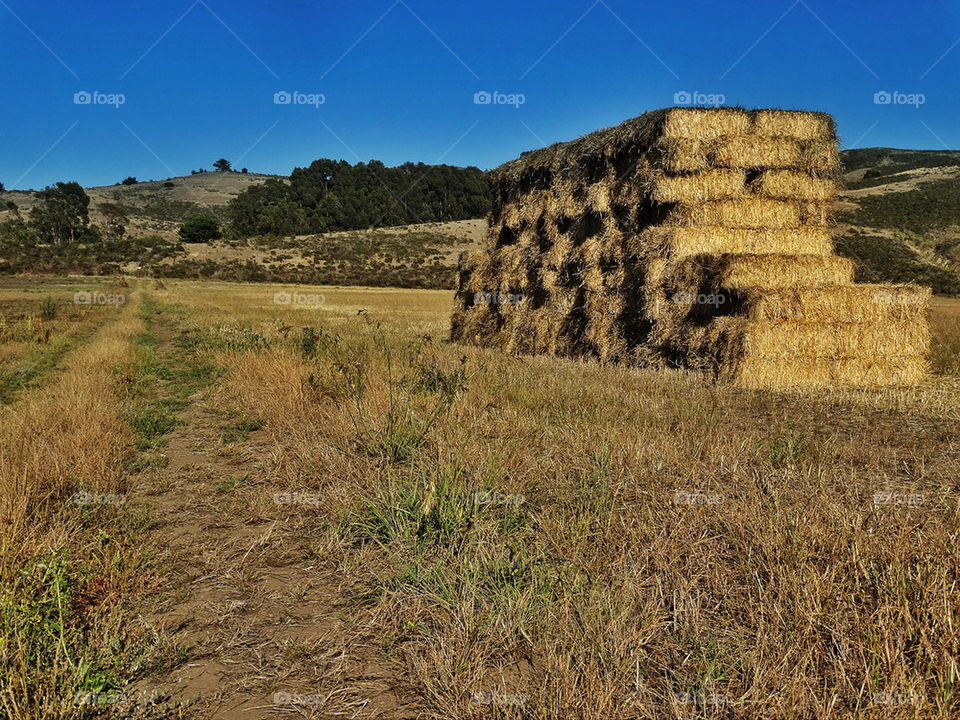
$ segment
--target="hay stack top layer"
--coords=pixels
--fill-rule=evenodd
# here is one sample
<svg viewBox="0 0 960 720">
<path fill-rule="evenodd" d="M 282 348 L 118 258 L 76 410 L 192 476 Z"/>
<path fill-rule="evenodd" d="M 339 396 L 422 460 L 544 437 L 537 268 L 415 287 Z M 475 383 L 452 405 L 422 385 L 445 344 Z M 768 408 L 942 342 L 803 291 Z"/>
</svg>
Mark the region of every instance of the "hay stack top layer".
<svg viewBox="0 0 960 720">
<path fill-rule="evenodd" d="M 550 186 L 552 178 L 544 175 L 544 171 L 555 171 L 570 174 L 585 173 L 589 177 L 604 160 L 613 161 L 625 155 L 637 158 L 658 148 L 662 151 L 674 141 L 682 141 L 721 144 L 725 141 L 748 136 L 772 141 L 817 142 L 835 144 L 837 140 L 835 124 L 831 116 L 823 113 L 775 110 L 746 110 L 734 108 L 701 109 L 697 108 L 670 108 L 650 112 L 610 128 L 594 132 L 573 141 L 556 144 L 528 153 L 493 170 L 492 175 L 498 189 L 518 186 L 529 178 L 540 179 L 539 187 L 545 189 Z M 836 174 L 838 166 L 821 169 L 821 174 Z"/>
<path fill-rule="evenodd" d="M 923 311 L 927 296 L 910 287 L 852 285 L 853 263 L 833 255 L 829 227 L 840 167 L 833 119 L 822 113 L 774 110 L 672 108 L 651 112 L 608 129 L 529 153 L 492 171 L 495 197 L 485 249 L 463 257 L 451 332 L 454 340 L 496 346 L 508 352 L 546 353 L 646 365 L 670 365 L 700 369 L 751 386 L 905 383 L 922 378 L 927 335 Z M 919 311 L 905 316 L 898 304 L 883 299 L 909 297 Z M 760 316 L 774 299 L 784 320 Z M 784 298 L 796 298 L 792 307 L 784 307 Z"/>
</svg>

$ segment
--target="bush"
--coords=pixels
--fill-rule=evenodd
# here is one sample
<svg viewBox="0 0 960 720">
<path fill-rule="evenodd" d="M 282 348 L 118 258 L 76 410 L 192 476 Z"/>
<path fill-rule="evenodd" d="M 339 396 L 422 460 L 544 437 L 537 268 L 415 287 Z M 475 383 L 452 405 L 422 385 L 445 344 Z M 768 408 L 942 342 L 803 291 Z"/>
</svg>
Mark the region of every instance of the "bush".
<svg viewBox="0 0 960 720">
<path fill-rule="evenodd" d="M 219 224 L 216 219 L 207 217 L 194 217 L 182 224 L 178 232 L 181 239 L 185 242 L 206 242 L 210 240 L 221 238 Z"/>
<path fill-rule="evenodd" d="M 138 180 L 135 177 L 129 176 L 122 181 L 122 185 L 133 185 L 138 184 Z"/>
<path fill-rule="evenodd" d="M 43 319 L 53 320 L 57 314 L 57 303 L 51 296 L 47 295 L 41 303 L 41 307 L 40 314 Z"/>
</svg>

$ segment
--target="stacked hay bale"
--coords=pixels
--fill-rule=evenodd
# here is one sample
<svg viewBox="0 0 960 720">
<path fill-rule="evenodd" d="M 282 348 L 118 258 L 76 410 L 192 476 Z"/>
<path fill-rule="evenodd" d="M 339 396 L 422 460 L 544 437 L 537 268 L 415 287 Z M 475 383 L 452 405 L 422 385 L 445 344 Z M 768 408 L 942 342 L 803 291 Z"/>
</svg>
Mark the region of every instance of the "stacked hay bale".
<svg viewBox="0 0 960 720">
<path fill-rule="evenodd" d="M 840 166 L 833 120 L 826 114 L 764 110 L 683 108 L 656 111 L 573 141 L 526 154 L 494 171 L 495 200 L 485 249 L 461 257 L 460 280 L 452 322 L 452 337 L 457 341 L 496 346 L 508 352 L 595 357 L 605 361 L 695 367 L 748 386 L 908 384 L 923 378 L 927 335 L 925 313 L 929 292 L 911 286 L 853 285 L 853 262 L 833 254 L 829 222 Z"/>
</svg>

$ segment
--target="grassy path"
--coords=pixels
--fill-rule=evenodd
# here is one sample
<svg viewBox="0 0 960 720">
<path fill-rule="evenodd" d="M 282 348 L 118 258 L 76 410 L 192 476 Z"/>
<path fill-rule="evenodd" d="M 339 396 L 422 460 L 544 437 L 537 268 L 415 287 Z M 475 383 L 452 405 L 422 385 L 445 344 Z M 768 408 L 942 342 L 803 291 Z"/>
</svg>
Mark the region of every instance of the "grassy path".
<svg viewBox="0 0 960 720">
<path fill-rule="evenodd" d="M 173 313 L 155 310 L 148 301 L 149 333 L 142 337 L 138 381 L 142 385 L 138 445 L 145 451 L 130 502 L 146 508 L 154 522 L 146 540 L 156 551 L 157 587 L 141 608 L 147 633 L 158 640 L 132 693 L 159 696 L 169 711 L 185 718 L 267 718 L 295 710 L 323 718 L 336 711 L 368 717 L 410 717 L 394 692 L 390 668 L 375 658 L 346 617 L 348 611 L 335 574 L 321 568 L 318 540 L 310 530 L 310 504 L 274 503 L 277 488 L 262 460 L 271 453 L 253 425 L 238 413 L 215 413 L 208 408 L 207 396 L 216 391 L 217 370 L 178 345 Z"/>
</svg>

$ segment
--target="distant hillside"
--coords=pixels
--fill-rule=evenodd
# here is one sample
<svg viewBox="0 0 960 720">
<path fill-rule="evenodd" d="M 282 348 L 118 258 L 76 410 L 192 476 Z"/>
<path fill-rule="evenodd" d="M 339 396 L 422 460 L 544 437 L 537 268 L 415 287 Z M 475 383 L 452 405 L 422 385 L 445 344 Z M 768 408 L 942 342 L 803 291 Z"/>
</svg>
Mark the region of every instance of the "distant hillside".
<svg viewBox="0 0 960 720">
<path fill-rule="evenodd" d="M 188 218 L 197 215 L 211 215 L 225 222 L 227 204 L 244 190 L 271 180 L 279 180 L 279 176 L 254 173 L 226 172 L 205 172 L 192 175 L 173 177 L 166 180 L 140 182 L 136 184 L 102 186 L 85 188 L 90 200 L 90 221 L 104 226 L 112 216 L 119 215 L 127 229 L 127 235 L 156 235 L 169 242 L 177 242 L 177 229 Z M 28 191 L 8 191 L 0 195 L 0 222 L 11 216 L 5 206 L 9 201 L 15 202 L 25 217 L 34 204 L 33 193 Z"/>
<path fill-rule="evenodd" d="M 915 150 L 888 148 L 861 148 L 841 151 L 841 156 L 845 171 L 848 175 L 862 169 L 864 175 L 875 177 L 887 176 L 912 169 L 960 165 L 960 151 L 941 150 Z"/>
<path fill-rule="evenodd" d="M 841 156 L 844 164 L 846 187 L 838 204 L 837 252 L 856 260 L 858 281 L 916 282 L 931 286 L 936 293 L 960 294 L 960 151 L 925 151 L 884 148 L 866 148 L 842 151 Z"/>
</svg>

